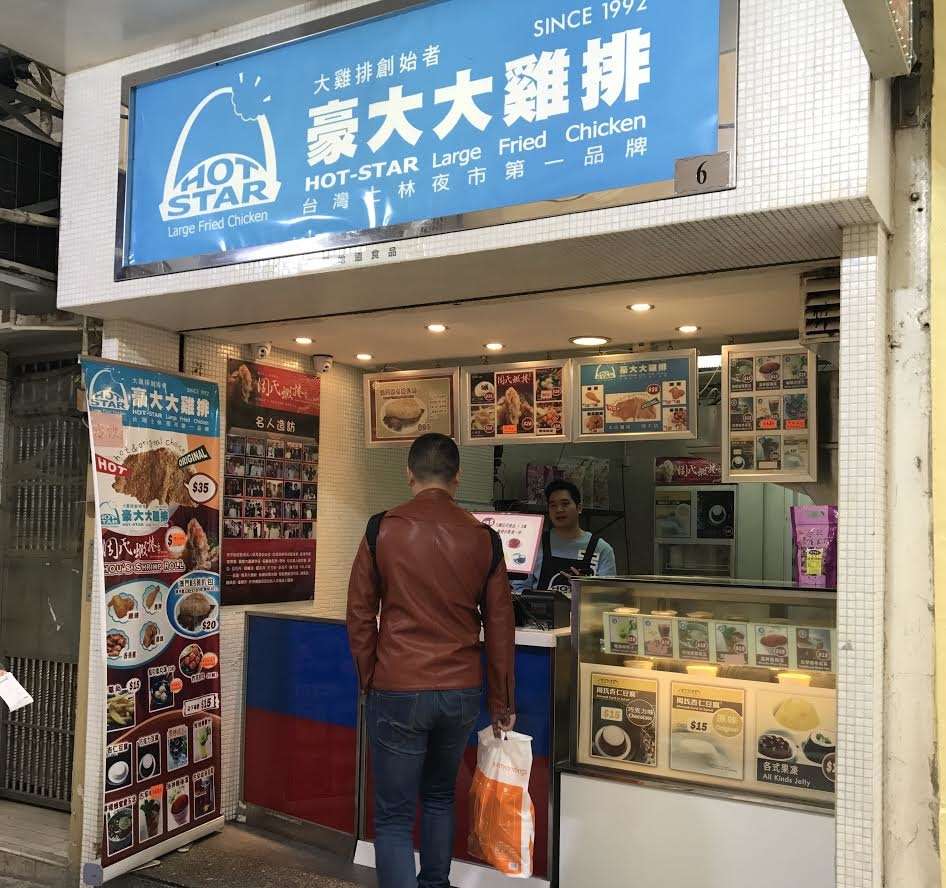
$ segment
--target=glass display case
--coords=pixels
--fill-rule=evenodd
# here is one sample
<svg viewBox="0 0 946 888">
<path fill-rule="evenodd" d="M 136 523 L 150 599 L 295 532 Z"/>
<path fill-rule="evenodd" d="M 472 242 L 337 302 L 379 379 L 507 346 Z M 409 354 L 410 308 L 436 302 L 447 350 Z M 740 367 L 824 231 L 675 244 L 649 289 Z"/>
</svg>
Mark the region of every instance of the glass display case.
<svg viewBox="0 0 946 888">
<path fill-rule="evenodd" d="M 734 794 L 767 796 L 828 808 L 834 805 L 837 715 L 836 710 L 837 635 L 835 592 L 786 585 L 711 578 L 630 577 L 626 578 L 577 578 L 573 581 L 572 642 L 576 688 L 571 749 L 572 768 L 625 773 L 640 777 L 727 790 Z"/>
</svg>

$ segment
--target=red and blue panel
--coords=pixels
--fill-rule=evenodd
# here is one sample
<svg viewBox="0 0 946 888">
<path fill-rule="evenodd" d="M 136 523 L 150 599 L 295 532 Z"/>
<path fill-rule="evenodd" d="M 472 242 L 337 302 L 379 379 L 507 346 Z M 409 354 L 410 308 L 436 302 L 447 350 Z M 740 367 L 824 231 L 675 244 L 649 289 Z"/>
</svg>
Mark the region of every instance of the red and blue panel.
<svg viewBox="0 0 946 888">
<path fill-rule="evenodd" d="M 517 718 L 516 731 L 533 737 L 533 764 L 530 782 L 530 794 L 535 810 L 534 875 L 541 877 L 548 876 L 550 798 L 552 775 L 551 753 L 552 705 L 552 648 L 516 647 L 515 661 Z M 455 810 L 456 828 L 454 859 L 477 862 L 466 851 L 469 823 L 469 792 L 476 767 L 477 753 L 477 740 L 475 732 L 470 739 L 457 780 Z M 366 776 L 365 821 L 365 838 L 371 840 L 374 836 L 374 802 L 369 750 L 369 765 Z M 490 717 L 484 703 L 476 728 L 477 732 L 490 724 Z M 415 844 L 419 845 L 419 823 L 415 833 Z"/>
<path fill-rule="evenodd" d="M 246 666 L 246 705 L 244 731 L 244 801 L 350 835 L 356 833 L 358 685 L 344 623 L 249 615 Z"/>
</svg>

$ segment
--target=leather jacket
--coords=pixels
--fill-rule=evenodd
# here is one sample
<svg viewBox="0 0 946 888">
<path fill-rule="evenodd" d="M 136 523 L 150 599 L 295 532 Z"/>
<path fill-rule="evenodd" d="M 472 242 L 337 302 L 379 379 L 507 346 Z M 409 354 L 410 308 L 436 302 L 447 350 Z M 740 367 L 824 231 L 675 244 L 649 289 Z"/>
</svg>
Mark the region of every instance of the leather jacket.
<svg viewBox="0 0 946 888">
<path fill-rule="evenodd" d="M 362 690 L 412 691 L 465 689 L 483 685 L 481 627 L 485 638 L 489 709 L 494 717 L 503 717 L 515 711 L 514 692 L 515 621 L 506 565 L 501 561 L 490 576 L 493 552 L 489 531 L 468 512 L 457 505 L 445 490 L 423 490 L 414 499 L 384 514 L 375 546 L 377 569 L 366 539 L 362 539 L 351 571 L 347 611 L 348 635 Z"/>
</svg>

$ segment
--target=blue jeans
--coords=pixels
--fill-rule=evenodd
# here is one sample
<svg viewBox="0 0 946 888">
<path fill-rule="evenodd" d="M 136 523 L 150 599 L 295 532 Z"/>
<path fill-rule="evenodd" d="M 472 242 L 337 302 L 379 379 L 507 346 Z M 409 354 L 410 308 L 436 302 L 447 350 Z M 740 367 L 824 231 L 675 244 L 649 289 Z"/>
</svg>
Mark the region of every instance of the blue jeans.
<svg viewBox="0 0 946 888">
<path fill-rule="evenodd" d="M 462 756 L 480 710 L 482 690 L 474 688 L 465 690 L 406 692 L 370 691 L 367 702 L 367 727 L 371 747 L 375 802 L 375 850 L 379 888 L 448 888 L 454 836 L 454 791 Z M 413 835 L 418 796 L 422 805 L 422 822 L 419 876 L 415 874 Z"/>
</svg>

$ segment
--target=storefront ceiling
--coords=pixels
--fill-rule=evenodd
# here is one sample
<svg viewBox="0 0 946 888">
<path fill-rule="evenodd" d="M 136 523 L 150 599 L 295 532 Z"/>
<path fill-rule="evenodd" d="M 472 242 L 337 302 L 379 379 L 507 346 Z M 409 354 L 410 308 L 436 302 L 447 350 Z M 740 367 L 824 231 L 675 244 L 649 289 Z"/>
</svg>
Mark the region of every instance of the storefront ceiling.
<svg viewBox="0 0 946 888">
<path fill-rule="evenodd" d="M 630 285 L 595 287 L 452 304 L 302 320 L 285 323 L 215 329 L 207 332 L 212 337 L 237 343 L 272 342 L 275 347 L 311 354 L 331 353 L 342 363 L 353 363 L 356 353 L 371 353 L 374 365 L 415 363 L 481 356 L 486 342 L 504 342 L 506 355 L 574 351 L 568 338 L 579 335 L 611 336 L 614 347 L 695 339 L 702 343 L 725 343 L 731 337 L 748 338 L 797 330 L 800 313 L 799 276 L 812 266 L 798 265 L 764 270 L 681 278 Z M 645 314 L 631 313 L 626 306 L 637 302 L 654 304 L 654 310 Z M 702 328 L 696 337 L 683 337 L 675 328 L 690 323 Z M 427 333 L 426 325 L 435 322 L 447 324 L 448 332 L 438 335 Z M 312 337 L 313 345 L 304 347 L 295 343 L 295 337 Z"/>
<path fill-rule="evenodd" d="M 138 0 L 0 0 L 1 42 L 63 73 L 68 73 L 212 31 L 295 5 L 297 0 Z"/>
</svg>

